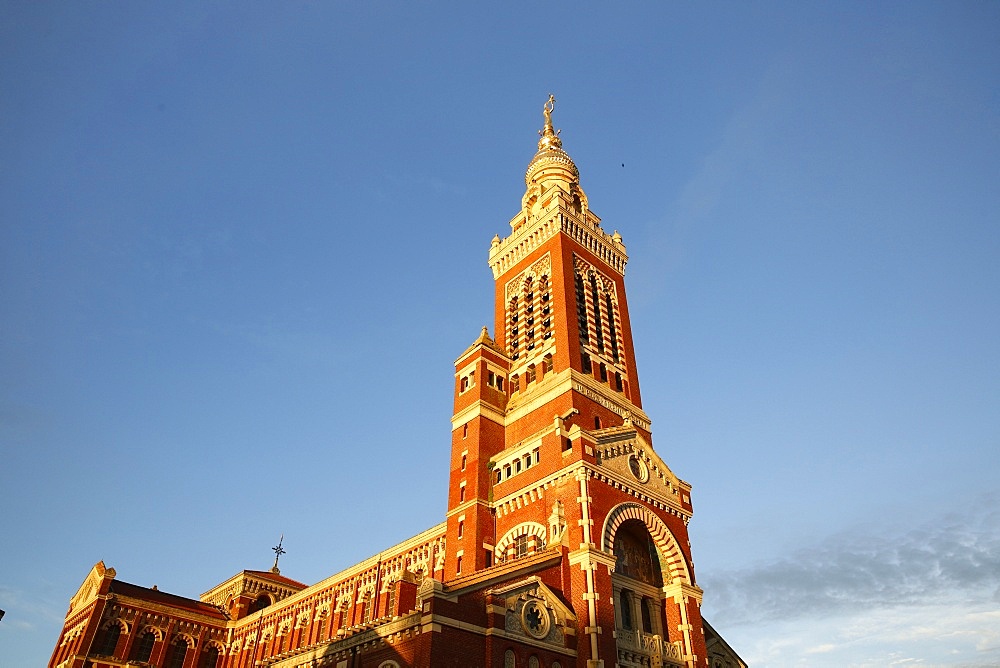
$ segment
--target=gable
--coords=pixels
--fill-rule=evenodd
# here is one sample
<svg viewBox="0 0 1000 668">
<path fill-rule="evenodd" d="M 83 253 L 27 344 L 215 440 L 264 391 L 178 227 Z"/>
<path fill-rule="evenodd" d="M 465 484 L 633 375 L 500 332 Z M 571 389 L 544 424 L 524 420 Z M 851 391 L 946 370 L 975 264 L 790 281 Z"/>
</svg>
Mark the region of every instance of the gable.
<svg viewBox="0 0 1000 668">
<path fill-rule="evenodd" d="M 510 636 L 521 636 L 528 640 L 555 645 L 561 648 L 565 648 L 567 631 L 575 626 L 576 616 L 573 610 L 552 590 L 541 581 L 536 575 L 524 580 L 488 591 L 495 604 L 499 598 L 503 603 L 505 619 L 504 629 Z"/>
<path fill-rule="evenodd" d="M 599 466 L 647 494 L 675 506 L 681 506 L 681 490 L 685 483 L 678 478 L 639 433 L 635 429 L 618 427 L 605 430 L 599 437 L 596 446 Z"/>
</svg>

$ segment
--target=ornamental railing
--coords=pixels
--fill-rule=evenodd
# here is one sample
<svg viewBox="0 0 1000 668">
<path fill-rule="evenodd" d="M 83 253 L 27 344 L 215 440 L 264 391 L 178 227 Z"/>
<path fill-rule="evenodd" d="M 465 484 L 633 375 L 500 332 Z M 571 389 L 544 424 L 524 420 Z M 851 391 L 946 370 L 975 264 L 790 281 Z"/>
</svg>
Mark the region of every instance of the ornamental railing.
<svg viewBox="0 0 1000 668">
<path fill-rule="evenodd" d="M 617 645 L 620 653 L 624 653 L 626 662 L 638 665 L 648 665 L 652 668 L 660 668 L 664 666 L 684 666 L 683 641 L 666 642 L 658 635 L 645 633 L 637 630 L 616 629 Z"/>
</svg>

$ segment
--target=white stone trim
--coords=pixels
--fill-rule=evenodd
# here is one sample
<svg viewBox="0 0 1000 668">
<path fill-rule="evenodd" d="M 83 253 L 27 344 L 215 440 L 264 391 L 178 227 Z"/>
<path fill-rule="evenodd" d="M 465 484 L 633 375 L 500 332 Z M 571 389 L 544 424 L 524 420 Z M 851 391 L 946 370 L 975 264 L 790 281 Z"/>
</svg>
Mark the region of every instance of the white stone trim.
<svg viewBox="0 0 1000 668">
<path fill-rule="evenodd" d="M 626 520 L 637 519 L 645 525 L 660 553 L 660 564 L 666 584 L 693 584 L 686 559 L 676 538 L 664 522 L 648 508 L 635 502 L 627 502 L 616 505 L 606 516 L 602 535 L 602 550 L 609 554 L 613 554 L 614 539 L 618 529 Z"/>
</svg>

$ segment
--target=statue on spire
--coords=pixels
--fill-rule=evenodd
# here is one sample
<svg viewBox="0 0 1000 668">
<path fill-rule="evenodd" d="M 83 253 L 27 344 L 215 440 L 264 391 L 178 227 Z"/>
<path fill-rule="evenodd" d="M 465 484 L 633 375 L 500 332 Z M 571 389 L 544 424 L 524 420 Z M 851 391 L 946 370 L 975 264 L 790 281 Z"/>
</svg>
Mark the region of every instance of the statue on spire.
<svg viewBox="0 0 1000 668">
<path fill-rule="evenodd" d="M 555 97 L 551 93 L 543 106 L 544 128 L 538 133 L 541 137 L 538 144 L 538 150 L 556 149 L 561 148 L 561 140 L 558 135 L 562 130 L 554 130 L 552 125 L 551 114 L 554 109 Z"/>
<path fill-rule="evenodd" d="M 548 99 L 543 106 L 543 114 L 545 121 L 544 126 L 550 128 L 552 125 L 551 114 L 554 109 L 554 105 L 555 99 L 553 94 L 550 94 Z"/>
</svg>

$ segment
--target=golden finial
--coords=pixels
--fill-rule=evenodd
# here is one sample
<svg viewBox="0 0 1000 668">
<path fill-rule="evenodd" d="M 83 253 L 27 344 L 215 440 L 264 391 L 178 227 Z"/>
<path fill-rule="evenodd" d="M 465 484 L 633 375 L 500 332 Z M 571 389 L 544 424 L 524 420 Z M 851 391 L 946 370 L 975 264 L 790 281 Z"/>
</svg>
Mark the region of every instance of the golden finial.
<svg viewBox="0 0 1000 668">
<path fill-rule="evenodd" d="M 552 124 L 551 115 L 554 109 L 555 97 L 551 93 L 543 106 L 544 128 L 538 133 L 541 137 L 538 144 L 538 149 L 541 150 L 553 148 L 561 148 L 561 140 L 558 136 L 561 130 L 555 131 Z"/>
</svg>

